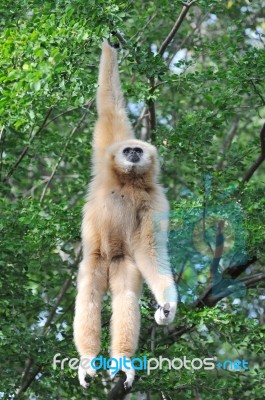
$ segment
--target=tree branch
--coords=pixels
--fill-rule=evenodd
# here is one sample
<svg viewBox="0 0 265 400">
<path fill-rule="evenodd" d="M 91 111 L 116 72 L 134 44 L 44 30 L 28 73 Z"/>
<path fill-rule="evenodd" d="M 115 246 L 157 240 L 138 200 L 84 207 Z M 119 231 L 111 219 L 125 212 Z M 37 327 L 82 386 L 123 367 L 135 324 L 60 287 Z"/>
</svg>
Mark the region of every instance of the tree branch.
<svg viewBox="0 0 265 400">
<path fill-rule="evenodd" d="M 188 12 L 192 4 L 196 2 L 196 0 L 191 0 L 193 1 L 189 1 L 186 3 L 184 3 L 184 5 L 179 16 L 174 25 L 172 29 L 169 33 L 165 40 L 163 42 L 158 52 L 161 56 L 163 55 L 167 47 L 173 39 L 176 34 L 178 31 Z"/>
<path fill-rule="evenodd" d="M 260 281 L 265 281 L 265 274 L 260 273 L 255 275 L 254 275 L 250 277 L 243 278 L 241 281 L 249 288 L 255 287 L 257 283 L 262 282 Z"/>
<path fill-rule="evenodd" d="M 38 366 L 30 377 L 30 371 L 34 363 L 34 359 L 31 355 L 26 363 L 26 366 L 23 372 L 21 380 L 22 382 L 20 386 L 16 391 L 16 397 L 18 397 L 28 389 L 28 388 L 35 379 L 38 374 L 41 370 L 43 366 Z M 58 307 L 62 301 L 72 281 L 72 277 L 68 277 L 64 282 L 57 296 L 55 303 L 48 316 L 45 324 L 42 330 L 42 334 L 46 335 L 54 317 L 56 313 Z M 76 259 L 71 268 L 71 270 L 76 268 L 80 261 L 81 249 L 80 249 L 77 255 Z"/>
<path fill-rule="evenodd" d="M 231 267 L 227 268 L 223 273 L 223 279 L 215 285 L 211 285 L 200 297 L 195 303 L 194 301 L 193 307 L 199 308 L 203 308 L 206 306 L 210 307 L 214 307 L 217 303 L 217 302 L 230 295 L 234 293 L 236 289 L 242 287 L 242 283 L 248 288 L 252 288 L 256 286 L 260 281 L 265 281 L 265 274 L 261 273 L 255 275 L 250 277 L 248 276 L 241 279 L 236 281 L 236 279 L 248 266 L 254 263 L 258 259 L 254 256 L 252 259 L 247 261 L 244 265 Z M 193 330 L 196 325 L 194 324 L 191 326 L 187 326 L 175 328 L 176 327 L 169 327 L 169 339 L 173 339 L 173 342 L 184 334 L 189 332 Z M 232 276 L 230 280 L 224 277 L 228 275 Z"/>
<path fill-rule="evenodd" d="M 227 278 L 227 276 L 232 277 L 230 278 L 235 279 L 242 273 L 251 265 L 255 263 L 258 259 L 255 255 L 252 259 L 248 260 L 245 264 L 227 267 L 223 272 L 222 274 L 224 278 Z"/>
<path fill-rule="evenodd" d="M 265 159 L 265 122 L 260 133 L 260 134 L 261 154 L 259 156 L 249 169 L 245 175 L 242 180 L 242 183 L 248 182 L 252 176 L 262 163 Z"/>
<path fill-rule="evenodd" d="M 214 254 L 213 259 L 211 266 L 211 277 L 213 282 L 214 282 L 219 279 L 218 278 L 220 274 L 218 270 L 221 258 L 223 253 L 224 247 L 224 240 L 225 240 L 223 232 L 225 223 L 223 220 L 219 220 L 216 232 L 216 241 Z"/>
<path fill-rule="evenodd" d="M 249 277 L 238 280 L 235 280 L 234 283 L 229 280 L 225 283 L 225 281 L 221 282 L 224 283 L 226 287 L 220 288 L 220 290 L 215 294 L 210 293 L 209 295 L 204 302 L 204 306 L 214 307 L 217 303 L 218 302 L 224 298 L 234 293 L 237 289 L 237 287 L 238 287 L 240 291 L 241 285 L 242 284 L 243 284 L 248 288 L 252 288 L 256 286 L 258 282 L 265 281 L 265 274 L 258 274 L 249 278 Z"/>
<path fill-rule="evenodd" d="M 149 99 L 147 103 L 148 107 L 148 117 L 150 130 L 151 132 L 150 137 L 152 142 L 154 142 L 156 140 L 156 136 L 154 132 L 154 131 L 156 128 L 156 118 L 155 103 L 153 99 L 152 98 L 155 88 L 155 80 L 153 76 L 149 81 L 150 83 L 150 97 L 151 95 L 150 101 Z"/>
<path fill-rule="evenodd" d="M 257 257 L 253 257 L 252 259 L 247 261 L 244 265 L 229 267 L 223 271 L 220 281 L 215 284 L 211 284 L 194 304 L 194 307 L 204 308 L 205 306 L 214 307 L 218 301 L 227 296 L 235 291 L 235 288 L 238 283 L 244 283 L 245 285 L 244 279 L 240 280 L 236 280 L 237 277 L 248 268 L 248 266 L 252 264 L 257 261 Z M 232 285 L 232 288 L 227 288 Z M 230 278 L 226 277 L 229 276 Z"/>
<path fill-rule="evenodd" d="M 265 105 L 265 100 L 263 96 L 262 96 L 255 83 L 254 84 L 254 80 L 250 79 L 250 83 L 251 83 L 254 89 L 254 90 L 261 100 L 263 105 Z"/>
</svg>

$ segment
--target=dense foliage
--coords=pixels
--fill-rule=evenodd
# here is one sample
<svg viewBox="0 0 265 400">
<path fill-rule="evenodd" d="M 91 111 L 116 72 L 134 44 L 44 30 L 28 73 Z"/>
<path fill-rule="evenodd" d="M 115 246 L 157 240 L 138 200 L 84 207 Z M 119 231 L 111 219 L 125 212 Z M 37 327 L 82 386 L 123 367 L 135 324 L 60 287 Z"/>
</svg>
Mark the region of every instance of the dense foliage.
<svg viewBox="0 0 265 400">
<path fill-rule="evenodd" d="M 226 370 L 216 367 L 213 371 L 189 369 L 154 371 L 149 375 L 141 370 L 131 392 L 131 399 L 265 399 L 264 344 L 264 308 L 265 214 L 264 209 L 265 153 L 264 110 L 265 102 L 264 1 L 232 0 L 200 0 L 184 3 L 179 0 L 170 1 L 68 0 L 45 1 L 31 0 L 14 0 L 11 5 L 3 2 L 0 6 L 0 150 L 1 197 L 0 358 L 0 399 L 104 399 L 112 386 L 107 374 L 100 372 L 87 392 L 79 386 L 76 373 L 67 366 L 62 370 L 52 368 L 53 355 L 60 352 L 63 357 L 77 357 L 72 338 L 72 325 L 76 287 L 76 273 L 80 255 L 80 230 L 81 212 L 90 175 L 91 137 L 96 116 L 94 103 L 101 43 L 105 36 L 120 44 L 120 69 L 130 117 L 138 137 L 146 139 L 157 145 L 161 159 L 161 182 L 166 189 L 171 205 L 169 250 L 180 293 L 180 304 L 176 321 L 168 328 L 157 327 L 153 321 L 155 302 L 146 287 L 141 302 L 142 324 L 140 346 L 136 356 L 193 358 L 216 357 L 217 362 L 240 359 L 248 362 L 249 370 Z M 110 295 L 106 294 L 104 301 L 103 313 L 102 354 L 107 358 L 109 345 Z M 179 16 L 181 17 L 171 40 L 164 42 Z"/>
</svg>

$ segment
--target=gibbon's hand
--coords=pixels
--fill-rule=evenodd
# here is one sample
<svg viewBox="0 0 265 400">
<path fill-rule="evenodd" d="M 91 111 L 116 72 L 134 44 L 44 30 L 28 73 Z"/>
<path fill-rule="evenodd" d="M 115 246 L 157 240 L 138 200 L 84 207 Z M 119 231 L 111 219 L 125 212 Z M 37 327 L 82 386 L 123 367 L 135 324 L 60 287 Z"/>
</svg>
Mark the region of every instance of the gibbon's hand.
<svg viewBox="0 0 265 400">
<path fill-rule="evenodd" d="M 130 369 L 126 368 L 123 366 L 122 370 L 126 375 L 126 381 L 124 382 L 124 386 L 125 390 L 127 390 L 131 387 L 135 377 L 135 371 L 133 367 L 131 365 L 130 360 L 127 356 L 126 358 L 127 362 L 126 365 L 130 364 Z M 109 373 L 111 380 L 113 380 L 115 376 L 118 371 L 113 374 L 112 375 L 111 370 L 110 368 Z M 111 361 L 111 366 L 115 367 L 116 365 L 115 361 Z"/>
<path fill-rule="evenodd" d="M 176 311 L 177 305 L 177 303 L 173 302 L 167 302 L 163 307 L 159 306 L 159 307 L 155 313 L 155 319 L 158 325 L 167 325 L 171 323 L 174 319 Z"/>
<path fill-rule="evenodd" d="M 80 384 L 85 388 L 89 387 L 89 383 L 86 380 L 86 375 L 87 375 L 92 379 L 94 376 L 96 372 L 96 370 L 91 367 L 90 362 L 95 357 L 83 356 L 80 359 L 80 361 L 78 371 L 78 376 Z"/>
<path fill-rule="evenodd" d="M 121 48 L 120 47 L 120 43 L 118 42 L 111 43 L 113 42 L 111 42 L 111 38 L 110 38 L 107 40 L 109 45 L 114 48 L 117 49 Z M 114 36 L 116 35 L 116 32 L 114 31 L 110 33 Z"/>
</svg>

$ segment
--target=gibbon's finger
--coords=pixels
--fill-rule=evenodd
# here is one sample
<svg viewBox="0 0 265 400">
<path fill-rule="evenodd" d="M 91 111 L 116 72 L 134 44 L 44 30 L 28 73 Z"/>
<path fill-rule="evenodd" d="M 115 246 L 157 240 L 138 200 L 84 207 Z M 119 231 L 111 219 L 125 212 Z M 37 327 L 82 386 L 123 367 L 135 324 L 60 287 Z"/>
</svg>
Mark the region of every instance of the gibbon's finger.
<svg viewBox="0 0 265 400">
<path fill-rule="evenodd" d="M 121 48 L 120 47 L 120 43 L 118 42 L 111 43 L 113 42 L 111 42 L 111 38 L 110 36 L 107 40 L 109 45 L 114 48 L 117 49 Z M 111 35 L 115 37 L 116 36 L 116 32 L 114 30 L 113 32 L 112 30 Z"/>
<path fill-rule="evenodd" d="M 167 318 L 170 312 L 170 304 L 168 303 L 166 303 L 163 308 L 163 309 L 164 314 Z"/>
<path fill-rule="evenodd" d="M 173 302 L 168 302 L 170 303 L 166 303 L 163 307 L 159 306 L 159 307 L 155 313 L 155 319 L 158 325 L 167 325 L 171 323 L 174 320 L 176 309 L 177 304 Z"/>
</svg>

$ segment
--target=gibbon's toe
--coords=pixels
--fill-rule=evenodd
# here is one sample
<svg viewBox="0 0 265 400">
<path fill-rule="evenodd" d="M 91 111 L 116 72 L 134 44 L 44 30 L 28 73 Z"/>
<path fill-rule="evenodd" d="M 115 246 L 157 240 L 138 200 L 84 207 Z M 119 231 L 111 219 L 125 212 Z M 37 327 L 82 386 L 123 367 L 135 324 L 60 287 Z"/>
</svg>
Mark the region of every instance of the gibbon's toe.
<svg viewBox="0 0 265 400">
<path fill-rule="evenodd" d="M 90 384 L 90 382 L 94 376 L 96 372 L 97 371 L 90 366 L 91 357 L 81 357 L 79 366 L 78 371 L 78 376 L 81 387 L 82 385 L 84 388 L 88 388 Z"/>
<path fill-rule="evenodd" d="M 135 377 L 135 371 L 133 367 L 131 365 L 128 369 L 128 364 L 130 364 L 130 359 L 128 358 L 126 358 L 126 365 L 127 366 L 123 365 L 121 371 L 123 371 L 126 375 L 126 379 L 124 383 L 124 387 L 126 391 L 127 390 L 131 387 Z M 117 365 L 115 361 L 113 360 L 111 363 L 111 367 L 108 372 L 111 380 L 113 380 L 116 375 L 118 371 L 119 370 L 115 370 L 115 372 L 112 371 L 112 368 L 115 368 Z M 115 358 L 118 359 L 119 357 Z"/>
<path fill-rule="evenodd" d="M 86 371 L 82 368 L 79 367 L 78 374 L 79 381 L 80 385 L 84 387 L 85 388 L 89 387 L 89 383 L 86 380 Z"/>
<path fill-rule="evenodd" d="M 135 376 L 135 371 L 132 367 L 132 369 L 124 371 L 126 375 L 126 381 L 124 382 L 124 386 L 125 390 L 128 390 L 132 386 Z"/>
<path fill-rule="evenodd" d="M 155 319 L 158 325 L 167 325 L 171 323 L 174 319 L 176 311 L 176 303 L 170 302 L 172 303 L 166 303 L 163 307 L 159 306 L 159 307 L 155 313 Z"/>
<path fill-rule="evenodd" d="M 116 369 L 116 364 L 115 360 L 112 360 L 110 366 L 109 371 L 108 369 L 108 373 L 109 375 L 111 380 L 113 380 L 115 377 L 118 371 L 118 369 Z"/>
</svg>

